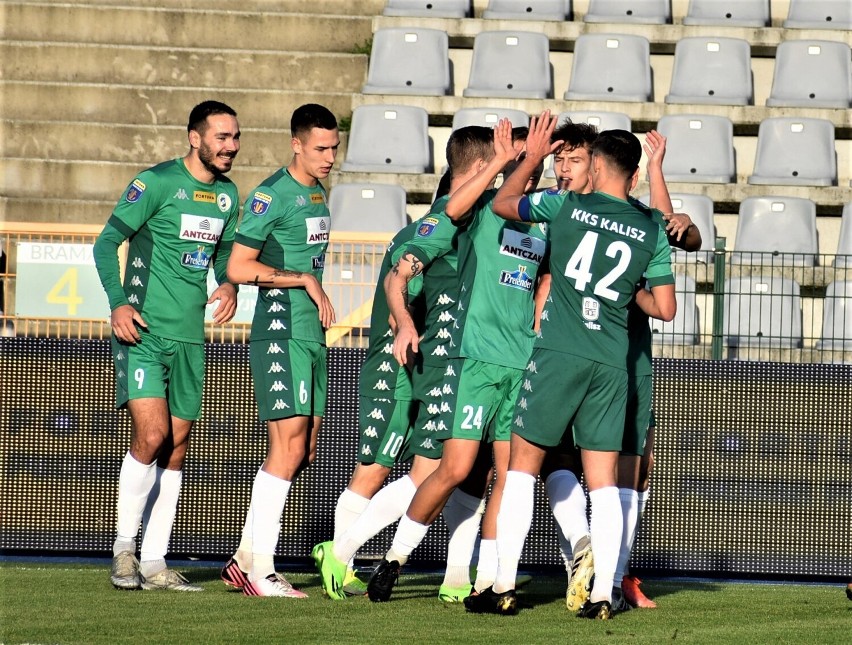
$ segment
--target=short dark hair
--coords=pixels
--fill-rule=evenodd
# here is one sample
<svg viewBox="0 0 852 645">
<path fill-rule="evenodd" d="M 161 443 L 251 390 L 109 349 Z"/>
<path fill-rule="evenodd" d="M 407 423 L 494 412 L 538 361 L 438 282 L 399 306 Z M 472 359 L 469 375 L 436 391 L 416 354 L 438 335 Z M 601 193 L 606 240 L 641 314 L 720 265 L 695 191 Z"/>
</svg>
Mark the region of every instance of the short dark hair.
<svg viewBox="0 0 852 645">
<path fill-rule="evenodd" d="M 195 131 L 203 134 L 207 126 L 207 117 L 219 114 L 227 114 L 236 117 L 237 115 L 236 111 L 226 104 L 213 100 L 207 100 L 195 106 L 190 113 L 186 132 Z"/>
<path fill-rule="evenodd" d="M 625 177 L 629 177 L 637 170 L 642 154 L 642 148 L 639 140 L 633 133 L 623 130 L 605 130 L 598 135 L 592 147 L 592 154 L 604 156 L 609 161 L 610 165 L 621 170 Z"/>
<path fill-rule="evenodd" d="M 446 154 L 448 165 L 453 176 L 465 173 L 469 170 L 474 161 L 481 158 L 488 160 L 494 156 L 493 141 L 493 131 L 490 127 L 478 126 L 467 126 L 453 131 L 447 143 Z"/>
<path fill-rule="evenodd" d="M 328 130 L 333 130 L 338 128 L 338 123 L 333 113 L 324 106 L 317 104 L 306 104 L 297 108 L 292 114 L 290 126 L 292 137 L 300 137 L 309 134 L 313 128 L 318 128 Z"/>
<path fill-rule="evenodd" d="M 590 150 L 599 134 L 595 126 L 588 123 L 575 123 L 569 118 L 556 128 L 551 137 L 552 142 L 560 140 L 564 142 L 563 149 L 572 150 L 580 147 L 584 147 Z"/>
</svg>

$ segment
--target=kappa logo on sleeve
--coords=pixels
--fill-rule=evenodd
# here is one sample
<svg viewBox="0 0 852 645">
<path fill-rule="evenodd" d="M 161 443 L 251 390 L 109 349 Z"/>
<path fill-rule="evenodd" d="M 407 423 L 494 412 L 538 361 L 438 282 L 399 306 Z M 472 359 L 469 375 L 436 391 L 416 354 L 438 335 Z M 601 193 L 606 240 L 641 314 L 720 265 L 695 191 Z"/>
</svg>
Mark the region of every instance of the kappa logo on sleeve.
<svg viewBox="0 0 852 645">
<path fill-rule="evenodd" d="M 127 202 L 134 203 L 138 201 L 142 196 L 147 186 L 138 178 L 133 180 L 133 181 L 128 188 L 125 197 Z"/>
<path fill-rule="evenodd" d="M 254 193 L 252 201 L 250 205 L 250 211 L 257 216 L 262 216 L 267 212 L 272 200 L 271 196 L 258 191 Z"/>
<path fill-rule="evenodd" d="M 418 237 L 427 237 L 431 235 L 439 224 L 439 220 L 435 218 L 429 217 L 425 217 L 418 226 L 417 233 Z"/>
</svg>

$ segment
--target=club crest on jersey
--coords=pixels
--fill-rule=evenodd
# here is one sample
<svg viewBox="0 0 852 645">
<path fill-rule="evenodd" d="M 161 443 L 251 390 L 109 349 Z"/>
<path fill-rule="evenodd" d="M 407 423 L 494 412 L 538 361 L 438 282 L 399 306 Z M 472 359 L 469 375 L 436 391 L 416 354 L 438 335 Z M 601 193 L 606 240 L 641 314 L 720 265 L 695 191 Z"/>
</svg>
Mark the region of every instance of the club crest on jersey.
<svg viewBox="0 0 852 645">
<path fill-rule="evenodd" d="M 126 201 L 130 203 L 135 203 L 140 199 L 146 189 L 146 185 L 139 179 L 134 179 L 130 186 L 128 188 L 126 194 Z"/>
<path fill-rule="evenodd" d="M 600 315 L 600 304 L 596 299 L 589 297 L 584 297 L 582 304 L 582 317 L 584 318 L 586 327 L 591 330 L 600 330 L 601 328 L 600 324 L 596 323 Z"/>
<path fill-rule="evenodd" d="M 221 212 L 226 212 L 230 210 L 232 205 L 232 201 L 230 196 L 226 193 L 219 193 L 217 197 L 217 203 L 219 208 Z"/>
<path fill-rule="evenodd" d="M 517 271 L 502 271 L 500 277 L 499 281 L 501 285 L 527 291 L 532 291 L 533 280 L 527 272 L 527 267 L 523 265 L 519 265 Z"/>
<path fill-rule="evenodd" d="M 196 250 L 190 253 L 183 253 L 181 260 L 181 264 L 186 267 L 193 270 L 208 270 L 211 258 L 211 254 L 206 253 L 204 245 L 199 245 Z"/>
<path fill-rule="evenodd" d="M 272 196 L 259 192 L 255 192 L 250 206 L 250 211 L 257 216 L 262 216 L 267 212 L 272 200 Z"/>
<path fill-rule="evenodd" d="M 306 218 L 305 222 L 307 231 L 307 236 L 306 243 L 311 244 L 315 244 L 328 242 L 330 229 L 330 217 L 315 217 L 313 218 Z"/>
<path fill-rule="evenodd" d="M 427 217 L 422 220 L 418 227 L 417 232 L 418 237 L 428 237 L 433 233 L 439 222 L 439 220 L 431 217 Z"/>
</svg>

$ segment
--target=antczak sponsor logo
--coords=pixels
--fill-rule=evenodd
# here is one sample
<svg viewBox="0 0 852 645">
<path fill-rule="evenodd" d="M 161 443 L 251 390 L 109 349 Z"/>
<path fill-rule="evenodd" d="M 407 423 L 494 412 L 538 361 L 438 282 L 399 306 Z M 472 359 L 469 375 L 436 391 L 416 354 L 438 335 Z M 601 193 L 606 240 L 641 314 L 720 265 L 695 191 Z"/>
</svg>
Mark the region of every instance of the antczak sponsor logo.
<svg viewBox="0 0 852 645">
<path fill-rule="evenodd" d="M 305 222 L 307 231 L 306 243 L 311 244 L 325 243 L 329 241 L 330 225 L 330 218 L 326 216 L 324 217 L 306 218 Z"/>
<path fill-rule="evenodd" d="M 500 254 L 505 255 L 521 259 L 539 266 L 546 251 L 546 241 L 528 234 L 508 228 L 504 228 L 500 246 Z"/>
<path fill-rule="evenodd" d="M 193 215 L 185 213 L 181 214 L 180 239 L 196 241 L 200 241 L 212 244 L 218 243 L 224 227 L 224 221 L 220 219 Z"/>
</svg>

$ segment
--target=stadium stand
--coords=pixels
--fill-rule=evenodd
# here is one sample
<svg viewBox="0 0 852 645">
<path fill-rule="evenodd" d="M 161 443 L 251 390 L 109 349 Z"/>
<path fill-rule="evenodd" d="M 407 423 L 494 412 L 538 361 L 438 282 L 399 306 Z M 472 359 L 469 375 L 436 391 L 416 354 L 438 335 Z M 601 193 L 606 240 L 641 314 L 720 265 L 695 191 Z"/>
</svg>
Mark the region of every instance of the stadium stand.
<svg viewBox="0 0 852 645">
<path fill-rule="evenodd" d="M 705 195 L 701 195 L 673 192 L 669 192 L 674 212 L 688 214 L 702 236 L 702 244 L 698 251 L 689 253 L 673 247 L 674 254 L 673 261 L 685 263 L 695 261 L 707 263 L 712 263 L 714 259 L 713 255 L 714 243 L 716 236 L 716 232 L 714 220 L 714 205 L 712 200 Z M 650 204 L 650 194 L 639 195 L 638 200 L 646 205 Z"/>
<path fill-rule="evenodd" d="M 665 103 L 749 105 L 754 103 L 750 47 L 746 40 L 734 38 L 702 37 L 682 38 L 675 47 L 674 64 L 670 91 L 665 98 Z"/>
<path fill-rule="evenodd" d="M 423 173 L 431 170 L 432 160 L 430 141 L 428 135 L 428 115 L 423 108 L 400 105 L 360 106 L 353 111 L 351 129 L 346 159 L 340 166 L 342 171 L 368 172 Z"/>
<path fill-rule="evenodd" d="M 564 95 L 565 100 L 578 101 L 607 101 L 640 102 L 653 100 L 653 88 L 651 73 L 649 40 L 641 36 L 613 34 L 585 34 L 577 38 L 569 86 Z"/>
<path fill-rule="evenodd" d="M 627 23 L 654 24 L 663 24 L 671 21 L 671 11 L 670 0 L 590 0 L 588 13 L 584 17 L 584 21 L 592 23 Z"/>
<path fill-rule="evenodd" d="M 631 131 L 632 127 L 630 116 L 622 112 L 614 112 L 602 110 L 590 111 L 573 110 L 559 113 L 558 117 L 558 124 L 564 123 L 568 119 L 575 123 L 587 123 L 596 127 L 599 131 L 614 129 L 619 129 Z"/>
<path fill-rule="evenodd" d="M 475 39 L 469 81 L 463 93 L 464 97 L 546 98 L 552 95 L 552 76 L 549 59 L 549 41 L 545 35 L 525 30 L 481 32 Z"/>
<path fill-rule="evenodd" d="M 834 281 L 827 286 L 823 309 L 823 320 L 821 337 L 817 344 L 817 349 L 828 350 L 852 350 L 852 281 Z"/>
<path fill-rule="evenodd" d="M 696 285 L 694 279 L 682 273 L 675 273 L 675 284 L 677 307 L 678 312 L 675 318 L 669 322 L 653 319 L 649 321 L 653 335 L 653 342 L 680 345 L 698 345 L 700 333 L 698 308 L 696 304 Z"/>
<path fill-rule="evenodd" d="M 354 183 L 336 185 L 329 195 L 329 208 L 331 219 L 332 230 L 352 232 L 380 232 L 395 233 L 408 224 L 405 191 L 400 186 L 391 184 L 368 184 Z"/>
<path fill-rule="evenodd" d="M 704 115 L 671 115 L 662 117 L 657 125 L 657 130 L 667 138 L 666 153 L 663 163 L 663 170 L 667 181 L 676 182 L 728 183 L 736 182 L 736 169 L 733 140 L 733 124 L 727 117 Z"/>
<path fill-rule="evenodd" d="M 837 185 L 837 164 L 835 146 L 834 126 L 831 122 L 823 119 L 788 117 L 770 117 L 761 122 L 758 135 L 754 172 L 748 179 L 749 184 L 828 186 Z"/>
<path fill-rule="evenodd" d="M 852 4 L 846 0 L 790 0 L 788 17 L 783 24 L 783 28 L 802 29 L 824 29 L 847 30 L 852 29 Z"/>
<path fill-rule="evenodd" d="M 571 0 L 490 0 L 482 18 L 489 19 L 516 20 L 570 20 L 572 16 Z"/>
<path fill-rule="evenodd" d="M 834 266 L 838 268 L 843 268 L 852 266 L 852 200 L 843 207 L 840 230 L 836 252 L 837 256 L 834 261 Z"/>
<path fill-rule="evenodd" d="M 365 94 L 399 94 L 444 95 L 452 92 L 448 39 L 446 32 L 433 29 L 407 28 L 389 28 L 377 30 L 374 34 L 367 81 L 361 90 Z"/>
<path fill-rule="evenodd" d="M 748 198 L 741 203 L 734 251 L 731 255 L 731 264 L 766 264 L 763 253 L 772 253 L 772 261 L 784 266 L 814 266 L 818 249 L 815 203 L 811 200 L 799 198 L 769 196 Z"/>
<path fill-rule="evenodd" d="M 690 0 L 688 12 L 683 19 L 683 25 L 735 26 L 760 28 L 769 26 L 771 19 L 769 0 Z"/>
<path fill-rule="evenodd" d="M 464 18 L 469 14 L 470 6 L 470 0 L 388 0 L 383 12 L 387 16 L 424 17 L 439 17 Z"/>
<path fill-rule="evenodd" d="M 724 342 L 729 347 L 800 347 L 802 343 L 802 315 L 799 283 L 791 279 L 769 276 L 753 275 L 727 279 L 725 283 L 725 299 Z"/>
<path fill-rule="evenodd" d="M 787 40 L 779 44 L 776 52 L 774 74 L 770 94 L 766 102 L 766 106 L 848 108 L 852 106 L 852 64 L 849 46 L 840 42 L 820 40 Z"/>
<path fill-rule="evenodd" d="M 453 115 L 452 130 L 468 126 L 479 126 L 492 127 L 496 125 L 501 118 L 508 118 L 513 127 L 524 127 L 529 126 L 530 116 L 525 112 L 508 108 L 484 108 L 463 108 L 459 110 Z"/>
</svg>

